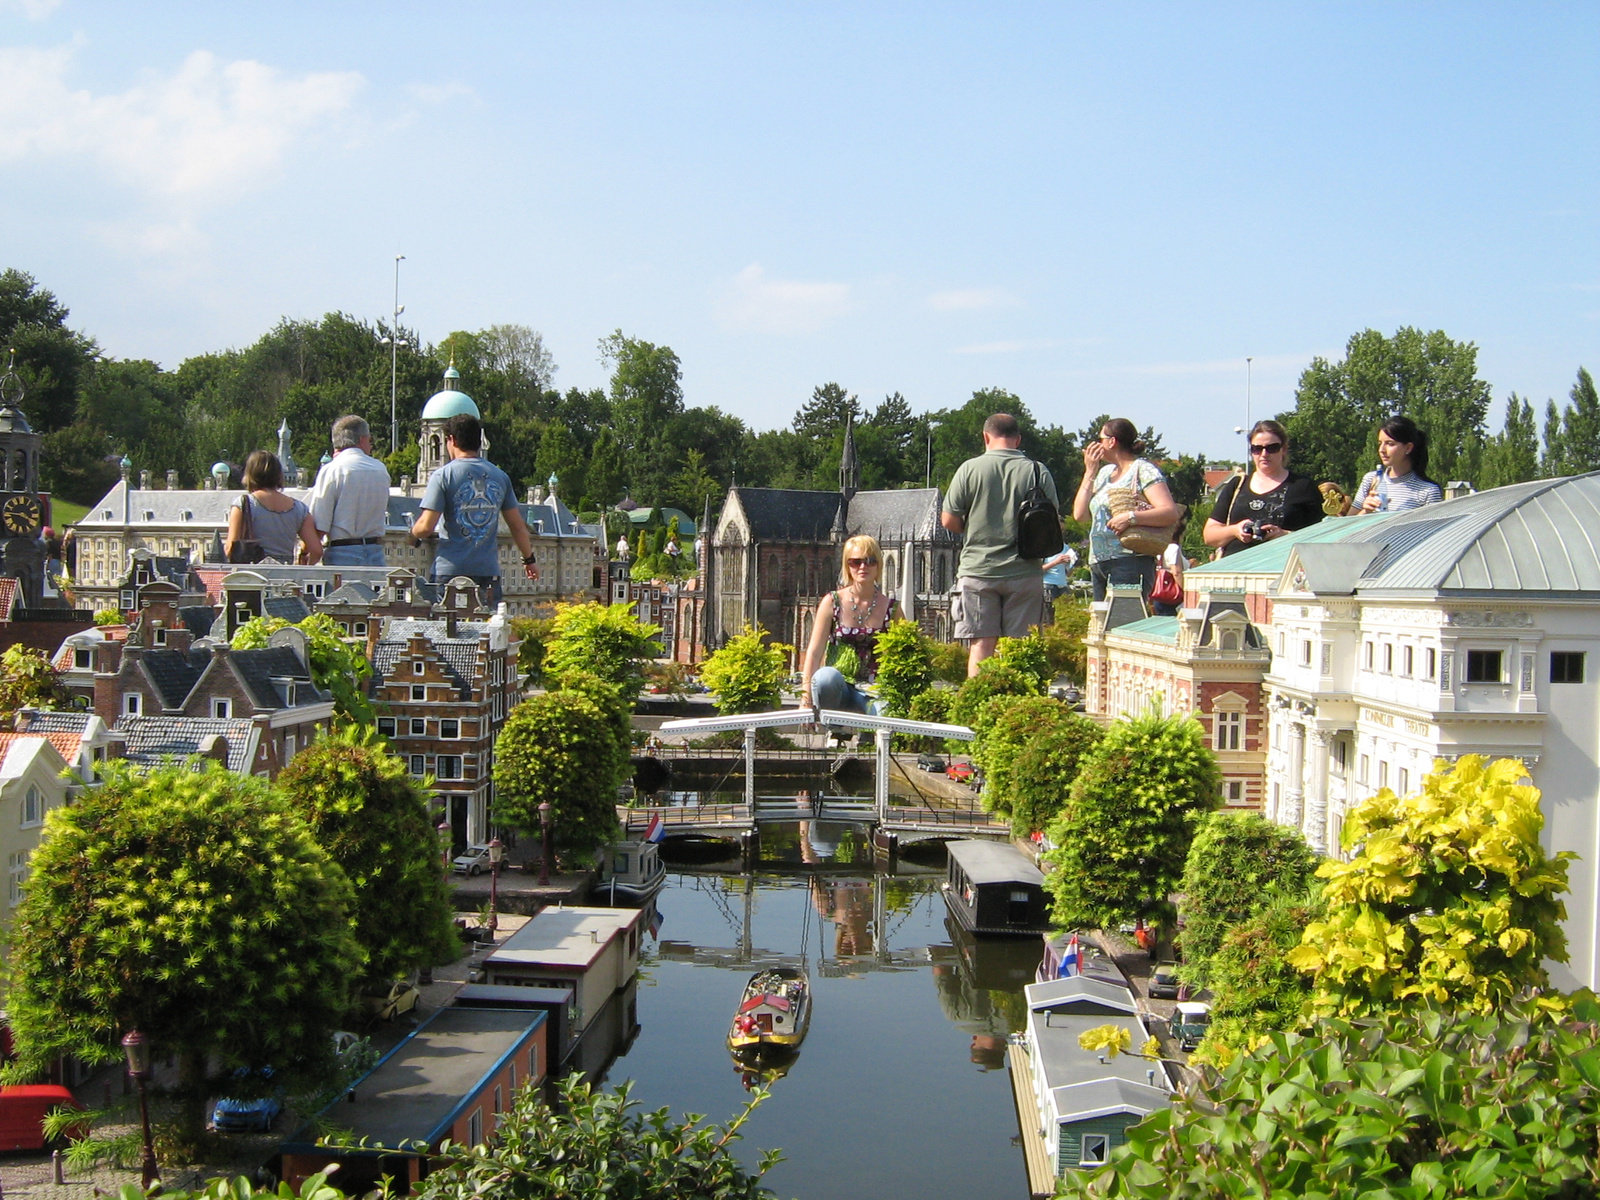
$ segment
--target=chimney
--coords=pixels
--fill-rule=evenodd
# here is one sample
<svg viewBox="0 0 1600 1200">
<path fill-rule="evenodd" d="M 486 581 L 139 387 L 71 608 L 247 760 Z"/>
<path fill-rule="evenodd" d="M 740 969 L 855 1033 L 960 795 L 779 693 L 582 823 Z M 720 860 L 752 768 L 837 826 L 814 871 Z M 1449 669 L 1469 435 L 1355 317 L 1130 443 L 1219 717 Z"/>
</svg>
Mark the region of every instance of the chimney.
<svg viewBox="0 0 1600 1200">
<path fill-rule="evenodd" d="M 174 491 L 179 490 L 179 478 L 177 469 L 168 469 L 166 473 L 166 486 L 167 490 Z"/>
<path fill-rule="evenodd" d="M 146 491 L 151 490 L 151 473 L 148 469 L 139 471 L 140 489 Z"/>
<path fill-rule="evenodd" d="M 409 498 L 411 491 L 411 477 L 407 475 L 401 475 L 399 484 L 400 490 L 403 495 Z"/>
<path fill-rule="evenodd" d="M 457 637 L 457 632 L 458 620 L 457 613 L 454 607 L 450 607 L 445 610 L 446 637 L 453 639 Z"/>
</svg>

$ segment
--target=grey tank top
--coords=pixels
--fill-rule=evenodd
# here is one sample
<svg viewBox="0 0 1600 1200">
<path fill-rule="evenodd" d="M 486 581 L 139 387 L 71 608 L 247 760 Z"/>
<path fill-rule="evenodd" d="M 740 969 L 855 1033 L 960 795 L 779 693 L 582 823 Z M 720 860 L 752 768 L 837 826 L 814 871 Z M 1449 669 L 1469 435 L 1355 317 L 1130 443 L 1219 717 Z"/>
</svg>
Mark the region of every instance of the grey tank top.
<svg viewBox="0 0 1600 1200">
<path fill-rule="evenodd" d="M 248 514 L 253 526 L 253 536 L 268 557 L 287 564 L 294 562 L 299 533 L 309 512 L 307 506 L 299 500 L 292 500 L 292 508 L 282 513 L 273 512 L 262 505 L 247 493 L 236 502 L 236 507 L 248 503 Z"/>
</svg>

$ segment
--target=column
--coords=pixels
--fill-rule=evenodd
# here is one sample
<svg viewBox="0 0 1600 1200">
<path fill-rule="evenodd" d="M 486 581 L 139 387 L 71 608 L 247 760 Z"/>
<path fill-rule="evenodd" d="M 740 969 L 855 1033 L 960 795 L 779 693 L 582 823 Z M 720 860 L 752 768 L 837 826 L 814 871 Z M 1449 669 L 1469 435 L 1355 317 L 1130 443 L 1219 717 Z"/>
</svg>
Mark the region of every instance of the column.
<svg viewBox="0 0 1600 1200">
<path fill-rule="evenodd" d="M 1309 783 L 1303 831 L 1311 848 L 1320 854 L 1326 854 L 1329 843 L 1328 775 L 1331 735 L 1326 729 L 1314 728 L 1310 732 L 1312 748 Z"/>
<path fill-rule="evenodd" d="M 1305 743 L 1305 725 L 1298 721 L 1292 721 L 1289 726 L 1288 748 L 1289 760 L 1286 776 L 1282 811 L 1278 815 L 1279 823 L 1296 828 L 1302 828 L 1304 791 Z"/>
</svg>

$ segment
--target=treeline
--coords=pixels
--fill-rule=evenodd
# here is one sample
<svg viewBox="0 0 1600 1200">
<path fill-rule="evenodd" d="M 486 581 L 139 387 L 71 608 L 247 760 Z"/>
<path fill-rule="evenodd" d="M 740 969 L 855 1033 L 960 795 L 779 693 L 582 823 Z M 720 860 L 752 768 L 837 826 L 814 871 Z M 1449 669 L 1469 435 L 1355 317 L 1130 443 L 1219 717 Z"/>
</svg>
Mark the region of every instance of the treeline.
<svg viewBox="0 0 1600 1200">
<path fill-rule="evenodd" d="M 1334 364 L 1318 356 L 1300 377 L 1294 410 L 1278 415 L 1290 433 L 1293 468 L 1320 481 L 1331 480 L 1350 488 L 1377 465 L 1377 429 L 1382 420 L 1399 413 L 1411 417 L 1430 437 L 1429 475 L 1438 481 L 1465 480 L 1482 490 L 1533 479 L 1570 475 L 1600 469 L 1600 400 L 1590 373 L 1581 366 L 1565 406 L 1547 400 L 1541 437 L 1532 402 L 1511 393 L 1500 433 L 1490 435 L 1486 426 L 1491 400 L 1490 385 L 1476 376 L 1476 345 L 1451 339 L 1441 331 L 1424 332 L 1407 326 L 1390 337 L 1369 329 L 1349 338 L 1344 359 Z"/>
<path fill-rule="evenodd" d="M 493 458 L 523 487 L 558 475 L 561 495 L 578 511 L 597 512 L 629 495 L 641 505 L 672 504 L 698 517 L 709 497 L 714 508 L 729 485 L 835 489 L 847 421 L 854 423 L 862 489 L 940 486 L 981 446 L 981 423 L 993 411 L 1011 411 L 1023 425 L 1023 449 L 1050 467 L 1065 501 L 1081 477 L 1081 446 L 1098 435 L 1105 413 L 1074 429 L 1039 422 L 1022 399 L 1000 387 L 979 390 L 961 406 L 918 413 L 900 392 L 867 404 L 834 381 L 817 386 L 786 428 L 756 432 L 733 414 L 685 403 L 679 358 L 672 349 L 615 331 L 598 345 L 611 376 L 607 388 L 560 390 L 552 357 L 536 330 L 506 323 L 424 344 L 414 332 L 335 313 L 313 322 L 285 319 L 251 346 L 194 356 L 170 371 L 151 361 L 105 357 L 91 337 L 68 326 L 68 310 L 24 272 L 0 272 L 0 339 L 16 349 L 27 417 L 45 436 L 45 484 L 64 499 L 90 504 L 115 482 L 122 455 L 160 481 L 174 468 L 182 486 L 198 486 L 218 460 L 238 465 L 252 448 L 276 448 L 279 423 L 288 421 L 296 461 L 313 468 L 325 452 L 332 420 L 350 411 L 366 417 L 395 477 L 416 474 L 419 413 L 453 363 L 484 416 Z M 1389 337 L 1369 329 L 1350 338 L 1344 361 L 1313 360 L 1300 379 L 1294 410 L 1281 416 L 1291 431 L 1295 470 L 1350 487 L 1376 462 L 1376 428 L 1383 418 L 1403 411 L 1429 432 L 1434 447 L 1429 472 L 1438 479 L 1471 479 L 1479 488 L 1600 468 L 1600 402 L 1588 372 L 1580 369 L 1567 406 L 1547 404 L 1542 440 L 1531 403 L 1512 394 L 1501 434 L 1487 434 L 1490 386 L 1476 375 L 1476 345 L 1405 327 Z M 1144 429 L 1148 457 L 1166 465 L 1177 501 L 1192 505 L 1204 495 L 1204 456 L 1170 457 L 1158 430 Z M 389 446 L 392 337 L 401 343 L 394 359 L 398 449 Z"/>
</svg>

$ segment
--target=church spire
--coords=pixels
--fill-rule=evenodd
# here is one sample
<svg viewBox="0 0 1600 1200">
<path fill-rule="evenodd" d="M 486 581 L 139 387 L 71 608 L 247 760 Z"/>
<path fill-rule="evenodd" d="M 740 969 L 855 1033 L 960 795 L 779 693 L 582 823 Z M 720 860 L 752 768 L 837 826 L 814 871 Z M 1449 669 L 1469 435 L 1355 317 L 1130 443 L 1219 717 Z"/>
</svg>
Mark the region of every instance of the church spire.
<svg viewBox="0 0 1600 1200">
<path fill-rule="evenodd" d="M 844 495 L 846 505 L 859 488 L 859 465 L 854 442 L 853 418 L 848 418 L 840 466 L 840 490 Z"/>
</svg>

